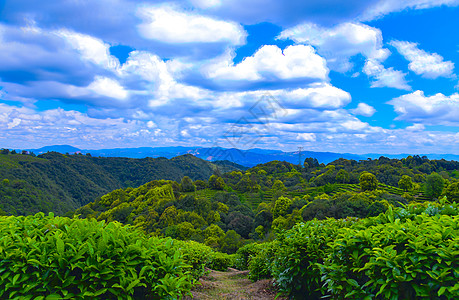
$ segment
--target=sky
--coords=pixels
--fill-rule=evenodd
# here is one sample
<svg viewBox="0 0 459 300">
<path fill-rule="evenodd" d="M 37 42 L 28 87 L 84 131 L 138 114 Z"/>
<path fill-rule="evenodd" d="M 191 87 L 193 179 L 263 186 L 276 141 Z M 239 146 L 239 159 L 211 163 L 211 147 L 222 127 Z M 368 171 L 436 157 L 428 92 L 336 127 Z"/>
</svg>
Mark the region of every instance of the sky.
<svg viewBox="0 0 459 300">
<path fill-rule="evenodd" d="M 301 146 L 304 150 L 349 153 L 419 154 L 436 153 L 459 154 L 459 0 L 289 0 L 190 0 L 186 1 L 90 0 L 0 0 L 0 148 L 28 149 L 51 145 L 67 144 L 83 149 L 176 146 L 198 146 L 246 149 L 261 148 L 294 151 Z"/>
</svg>

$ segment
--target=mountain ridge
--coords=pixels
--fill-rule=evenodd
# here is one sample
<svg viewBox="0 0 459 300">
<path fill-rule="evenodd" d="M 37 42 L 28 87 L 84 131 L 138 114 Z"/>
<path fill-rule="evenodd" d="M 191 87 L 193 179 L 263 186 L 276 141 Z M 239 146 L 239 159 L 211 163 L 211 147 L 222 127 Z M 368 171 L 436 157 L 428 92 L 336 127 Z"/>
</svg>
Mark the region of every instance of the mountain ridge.
<svg viewBox="0 0 459 300">
<path fill-rule="evenodd" d="M 87 149 L 81 149 L 68 145 L 56 145 L 33 149 L 27 149 L 36 154 L 42 154 L 52 150 L 63 154 L 67 153 L 80 153 L 84 154 L 89 153 L 94 156 L 111 157 L 143 158 L 150 157 L 157 158 L 161 157 L 170 158 L 186 154 L 191 154 L 204 160 L 212 162 L 222 160 L 227 160 L 246 167 L 252 167 L 258 164 L 276 160 L 286 161 L 291 163 L 296 164 L 308 157 L 316 158 L 320 163 L 329 163 L 337 159 L 341 158 L 357 160 L 374 159 L 382 156 L 390 158 L 403 158 L 414 154 L 381 154 L 375 153 L 361 154 L 307 151 L 301 151 L 301 158 L 298 151 L 288 152 L 275 149 L 267 149 L 255 148 L 246 150 L 242 150 L 234 148 L 210 147 L 189 147 L 179 146 L 122 148 L 100 149 L 95 150 Z M 442 159 L 459 161 L 459 155 L 451 154 L 434 154 L 417 154 L 420 156 L 426 156 L 430 159 Z"/>
</svg>

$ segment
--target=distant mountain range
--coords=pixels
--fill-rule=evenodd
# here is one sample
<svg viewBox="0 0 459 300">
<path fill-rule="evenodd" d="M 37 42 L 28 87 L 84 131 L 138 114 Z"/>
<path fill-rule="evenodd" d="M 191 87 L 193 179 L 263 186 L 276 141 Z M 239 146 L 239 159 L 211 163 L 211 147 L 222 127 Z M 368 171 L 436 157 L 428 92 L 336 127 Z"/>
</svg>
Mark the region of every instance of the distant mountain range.
<svg viewBox="0 0 459 300">
<path fill-rule="evenodd" d="M 300 156 L 299 152 L 286 152 L 279 150 L 260 149 L 256 148 L 248 150 L 228 149 L 217 147 L 183 147 L 179 146 L 175 147 L 151 147 L 102 149 L 98 150 L 79 149 L 75 147 L 67 145 L 55 145 L 53 146 L 48 146 L 37 149 L 27 149 L 38 155 L 50 151 L 73 154 L 74 153 L 80 153 L 84 154 L 89 153 L 93 156 L 108 157 L 144 158 L 149 157 L 155 158 L 159 157 L 172 158 L 180 155 L 191 154 L 204 160 L 211 161 L 227 160 L 247 167 L 252 167 L 258 164 L 264 163 L 275 160 L 285 161 L 296 164 L 308 157 L 316 158 L 321 163 L 328 163 L 340 158 L 359 160 L 364 160 L 368 158 L 374 159 L 383 156 L 391 158 L 402 158 L 414 154 L 396 154 L 394 155 L 373 153 L 360 155 L 355 154 L 343 153 L 324 152 L 302 151 Z M 430 159 L 442 159 L 459 161 L 459 155 L 449 154 L 418 154 L 421 156 L 426 156 Z"/>
</svg>

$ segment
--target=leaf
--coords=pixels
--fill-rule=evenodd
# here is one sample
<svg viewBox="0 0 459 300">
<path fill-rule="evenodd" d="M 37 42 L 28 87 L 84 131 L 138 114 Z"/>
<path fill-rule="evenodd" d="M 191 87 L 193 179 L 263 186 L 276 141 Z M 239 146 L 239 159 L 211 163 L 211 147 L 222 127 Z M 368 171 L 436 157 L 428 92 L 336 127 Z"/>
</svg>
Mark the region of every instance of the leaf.
<svg viewBox="0 0 459 300">
<path fill-rule="evenodd" d="M 57 237 L 56 243 L 56 247 L 57 251 L 61 257 L 64 253 L 65 247 L 63 240 L 59 237 Z"/>
<path fill-rule="evenodd" d="M 12 283 L 14 286 L 15 284 L 19 278 L 20 276 L 20 274 L 16 274 L 13 278 Z"/>
</svg>

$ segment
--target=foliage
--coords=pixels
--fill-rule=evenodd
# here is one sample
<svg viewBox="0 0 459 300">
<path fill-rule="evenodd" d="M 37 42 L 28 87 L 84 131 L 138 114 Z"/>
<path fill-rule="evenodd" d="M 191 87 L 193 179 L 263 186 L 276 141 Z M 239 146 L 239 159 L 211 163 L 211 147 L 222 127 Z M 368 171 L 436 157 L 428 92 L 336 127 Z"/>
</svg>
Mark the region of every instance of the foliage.
<svg viewBox="0 0 459 300">
<path fill-rule="evenodd" d="M 206 268 L 212 263 L 213 257 L 213 251 L 210 247 L 200 243 L 193 241 L 174 241 L 175 244 L 180 250 L 186 263 L 192 267 L 191 270 L 193 277 L 197 279 L 202 276 L 206 273 Z"/>
<path fill-rule="evenodd" d="M 378 182 L 375 175 L 371 173 L 367 172 L 363 172 L 360 176 L 359 178 L 360 186 L 363 192 L 364 191 L 371 191 L 376 189 L 378 185 Z"/>
<path fill-rule="evenodd" d="M 46 212 L 51 211 L 61 215 L 87 204 L 95 199 L 116 189 L 131 187 L 137 187 L 150 181 L 163 179 L 179 181 L 185 176 L 189 176 L 193 180 L 206 180 L 212 175 L 216 165 L 198 158 L 192 155 L 179 156 L 171 159 L 161 158 L 147 158 L 141 159 L 106 157 L 94 157 L 83 155 L 64 155 L 54 152 L 45 153 L 36 157 L 31 155 L 15 154 L 0 154 L 0 180 L 6 179 L 11 183 L 8 185 L 0 184 L 0 207 L 10 214 L 21 215 L 34 214 L 41 211 Z M 229 171 L 237 168 L 228 164 L 224 169 Z"/>
<path fill-rule="evenodd" d="M 272 212 L 273 214 L 273 218 L 275 219 L 279 217 L 280 216 L 285 216 L 286 213 L 288 209 L 292 203 L 292 200 L 288 198 L 280 196 L 275 202 L 275 204 Z"/>
<path fill-rule="evenodd" d="M 300 298 L 306 295 L 313 298 L 321 295 L 318 291 L 322 285 L 320 278 L 320 272 L 317 263 L 322 263 L 327 253 L 328 243 L 332 242 L 337 234 L 339 229 L 355 222 L 355 220 L 342 220 L 328 219 L 323 221 L 319 221 L 315 220 L 299 224 L 278 237 L 279 245 L 275 255 L 272 270 L 275 279 L 279 290 L 296 298 Z"/>
<path fill-rule="evenodd" d="M 216 190 L 223 190 L 225 184 L 224 180 L 220 177 L 216 175 L 211 175 L 209 179 L 209 187 Z"/>
<path fill-rule="evenodd" d="M 194 185 L 192 180 L 190 177 L 186 176 L 184 176 L 181 181 L 180 186 L 181 191 L 184 192 L 193 192 L 196 190 L 196 186 Z"/>
<path fill-rule="evenodd" d="M 425 187 L 425 191 L 426 195 L 432 198 L 436 198 L 440 196 L 442 192 L 444 185 L 444 180 L 438 173 L 434 172 L 426 177 Z"/>
<path fill-rule="evenodd" d="M 449 201 L 458 201 L 459 203 L 459 182 L 456 182 L 449 184 L 445 189 L 443 193 L 444 197 L 445 195 Z"/>
<path fill-rule="evenodd" d="M 413 187 L 413 183 L 410 176 L 404 174 L 398 183 L 399 188 L 403 189 L 404 191 L 408 191 L 412 189 Z"/>
<path fill-rule="evenodd" d="M 385 213 L 378 216 L 364 219 L 329 219 L 320 221 L 316 220 L 298 224 L 291 229 L 279 235 L 276 241 L 278 244 L 270 254 L 260 251 L 250 259 L 249 268 L 255 279 L 262 272 L 271 271 L 280 290 L 295 299 L 330 297 L 334 299 L 434 299 L 456 299 L 459 295 L 459 255 L 459 205 L 454 202 L 448 203 L 446 198 L 437 203 L 413 203 L 404 207 L 392 207 Z"/>
<path fill-rule="evenodd" d="M 198 242 L 192 241 L 175 241 L 174 243 L 178 246 L 181 252 L 186 263 L 192 266 L 191 271 L 193 277 L 197 279 L 202 276 L 206 274 L 207 269 L 211 269 L 220 271 L 224 271 L 230 266 L 234 265 L 234 257 L 226 253 L 216 252 L 210 247 Z"/>
<path fill-rule="evenodd" d="M 459 297 L 459 275 L 457 271 L 459 266 L 459 241 L 458 216 L 440 215 L 438 206 L 434 215 L 428 211 L 434 206 L 428 206 L 422 214 L 412 214 L 416 208 L 412 207 L 407 210 L 389 211 L 378 220 L 369 220 L 368 224 L 363 224 L 342 230 L 332 245 L 327 258 L 321 268 L 324 285 L 324 292 L 335 298 L 354 298 L 413 299 L 431 299 L 438 298 L 453 299 Z M 383 220 L 382 224 L 373 223 Z"/>
<path fill-rule="evenodd" d="M 6 299 L 81 299 L 93 298 L 114 299 L 142 299 L 146 298 L 157 299 L 177 299 L 190 291 L 194 281 L 187 270 L 188 268 L 179 250 L 171 239 L 149 238 L 139 231 L 116 222 L 106 223 L 93 220 L 69 219 L 41 213 L 34 216 L 22 217 L 0 217 L 0 297 Z"/>
<path fill-rule="evenodd" d="M 234 255 L 232 255 L 225 253 L 217 252 L 213 252 L 212 254 L 212 258 L 211 262 L 208 266 L 210 269 L 220 271 L 225 271 L 230 267 L 234 265 Z"/>
</svg>

